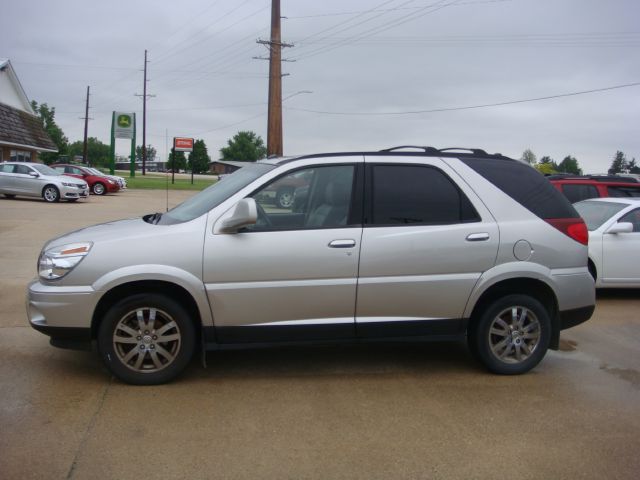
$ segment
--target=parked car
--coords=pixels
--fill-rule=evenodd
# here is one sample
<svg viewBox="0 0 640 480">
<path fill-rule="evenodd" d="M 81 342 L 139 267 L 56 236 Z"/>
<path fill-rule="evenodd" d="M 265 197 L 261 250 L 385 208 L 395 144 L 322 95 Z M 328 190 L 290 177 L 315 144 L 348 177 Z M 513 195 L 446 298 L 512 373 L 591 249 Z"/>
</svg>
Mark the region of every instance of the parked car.
<svg viewBox="0 0 640 480">
<path fill-rule="evenodd" d="M 87 170 L 92 173 L 98 176 L 103 176 L 109 179 L 113 180 L 117 182 L 120 189 L 126 189 L 127 187 L 126 179 L 123 177 L 114 175 L 110 175 L 102 172 L 96 168 L 90 167 L 86 167 Z"/>
<path fill-rule="evenodd" d="M 497 154 L 491 156 L 482 150 L 456 151 L 423 147 L 417 153 L 400 147 L 377 152 L 336 153 L 261 160 L 241 169 L 169 211 L 85 228 L 46 242 L 38 260 L 38 278 L 28 285 L 28 318 L 34 328 L 50 336 L 52 345 L 70 348 L 86 348 L 94 343 L 107 368 L 120 380 L 136 384 L 158 384 L 172 379 L 183 370 L 197 348 L 215 350 L 315 342 L 360 342 L 438 340 L 466 340 L 472 352 L 492 373 L 520 374 L 536 366 L 549 348 L 558 348 L 560 331 L 591 318 L 595 302 L 594 282 L 587 268 L 587 228 L 573 206 L 530 166 Z M 307 177 L 309 187 L 302 209 L 274 208 L 266 192 L 300 177 Z"/>
<path fill-rule="evenodd" d="M 26 162 L 2 162 L 0 166 L 0 191 L 6 198 L 13 198 L 19 196 L 41 197 L 46 201 L 50 203 L 58 202 L 61 198 L 68 201 L 73 202 L 88 196 L 88 184 L 83 180 L 69 179 L 47 166 L 42 164 Z"/>
<path fill-rule="evenodd" d="M 120 188 L 117 182 L 103 175 L 104 174 L 97 175 L 86 167 L 77 165 L 67 164 L 56 164 L 51 166 L 54 169 L 61 174 L 77 178 L 83 179 L 89 184 L 90 190 L 93 194 L 100 195 L 104 195 L 108 193 L 113 193 L 118 192 Z"/>
<path fill-rule="evenodd" d="M 640 287 L 640 198 L 609 198 L 587 200 L 574 204 L 575 208 L 585 220 L 589 233 L 589 267 L 598 288 L 633 287 Z"/>
<path fill-rule="evenodd" d="M 640 185 L 635 178 L 627 176 L 605 175 L 576 176 L 570 175 L 552 175 L 547 177 L 553 185 L 569 199 L 573 203 L 591 198 L 610 197 L 640 197 Z"/>
</svg>

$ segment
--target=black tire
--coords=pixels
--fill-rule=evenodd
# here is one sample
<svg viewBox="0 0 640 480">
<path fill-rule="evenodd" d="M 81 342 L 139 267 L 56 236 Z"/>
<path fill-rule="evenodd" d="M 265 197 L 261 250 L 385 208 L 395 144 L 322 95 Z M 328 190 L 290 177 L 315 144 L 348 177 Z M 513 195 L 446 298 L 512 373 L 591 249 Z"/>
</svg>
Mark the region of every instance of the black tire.
<svg viewBox="0 0 640 480">
<path fill-rule="evenodd" d="M 96 182 L 92 187 L 92 192 L 97 195 L 104 195 L 108 192 L 107 191 L 106 185 L 100 182 Z"/>
<path fill-rule="evenodd" d="M 16 195 L 12 194 L 4 194 L 4 197 L 8 199 L 14 199 Z"/>
<path fill-rule="evenodd" d="M 497 374 L 512 375 L 525 373 L 537 365 L 543 358 L 549 346 L 551 335 L 551 323 L 549 314 L 539 301 L 527 295 L 513 294 L 501 298 L 488 305 L 474 323 L 468 330 L 468 337 L 469 347 L 473 355 L 490 371 Z"/>
<path fill-rule="evenodd" d="M 292 207 L 294 200 L 294 189 L 286 187 L 288 188 L 283 188 L 277 191 L 276 196 L 276 206 L 282 209 L 287 209 Z"/>
<path fill-rule="evenodd" d="M 130 296 L 116 303 L 109 309 L 99 326 L 98 335 L 98 349 L 104 363 L 112 374 L 125 383 L 140 385 L 153 385 L 165 383 L 173 379 L 183 371 L 190 361 L 194 353 L 196 336 L 193 323 L 185 309 L 178 303 L 162 295 L 154 293 L 145 293 Z M 172 339 L 163 342 L 162 338 Z M 139 316 L 142 311 L 142 322 Z"/>
<path fill-rule="evenodd" d="M 51 203 L 59 202 L 60 198 L 60 194 L 58 188 L 53 185 L 46 185 L 42 191 L 42 197 L 46 202 Z"/>
</svg>

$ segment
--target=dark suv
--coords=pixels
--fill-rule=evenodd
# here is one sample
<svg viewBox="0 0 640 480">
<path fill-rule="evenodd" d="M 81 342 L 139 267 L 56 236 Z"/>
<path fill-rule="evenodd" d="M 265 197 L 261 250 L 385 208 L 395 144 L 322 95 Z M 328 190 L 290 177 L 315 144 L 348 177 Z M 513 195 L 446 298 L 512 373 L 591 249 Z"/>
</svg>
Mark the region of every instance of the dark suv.
<svg viewBox="0 0 640 480">
<path fill-rule="evenodd" d="M 640 197 L 640 185 L 635 178 L 629 177 L 610 175 L 595 175 L 581 176 L 559 175 L 552 175 L 547 177 L 553 185 L 573 203 L 587 199 L 603 197 Z"/>
</svg>

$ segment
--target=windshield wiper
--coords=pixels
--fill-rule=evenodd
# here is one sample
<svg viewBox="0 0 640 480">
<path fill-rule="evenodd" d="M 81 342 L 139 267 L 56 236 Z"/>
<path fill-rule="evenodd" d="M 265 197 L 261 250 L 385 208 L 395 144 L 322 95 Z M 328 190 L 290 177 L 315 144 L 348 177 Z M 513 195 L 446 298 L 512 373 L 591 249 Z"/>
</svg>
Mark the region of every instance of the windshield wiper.
<svg viewBox="0 0 640 480">
<path fill-rule="evenodd" d="M 151 224 L 157 224 L 162 216 L 162 213 L 158 212 L 154 213 L 154 214 L 146 216 L 145 221 L 146 221 Z"/>
</svg>

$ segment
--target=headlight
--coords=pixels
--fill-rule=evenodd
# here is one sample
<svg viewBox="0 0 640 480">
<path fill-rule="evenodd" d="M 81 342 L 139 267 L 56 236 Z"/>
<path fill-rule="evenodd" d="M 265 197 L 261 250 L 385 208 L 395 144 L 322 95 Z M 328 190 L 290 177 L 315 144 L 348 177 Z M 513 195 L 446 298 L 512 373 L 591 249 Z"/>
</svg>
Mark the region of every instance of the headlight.
<svg viewBox="0 0 640 480">
<path fill-rule="evenodd" d="M 91 242 L 68 244 L 51 248 L 41 253 L 38 262 L 38 271 L 40 278 L 47 280 L 55 280 L 63 277 L 73 270 L 89 252 L 92 246 Z"/>
<path fill-rule="evenodd" d="M 112 180 L 110 179 L 109 178 L 108 182 L 113 185 L 114 184 L 116 183 Z"/>
</svg>

